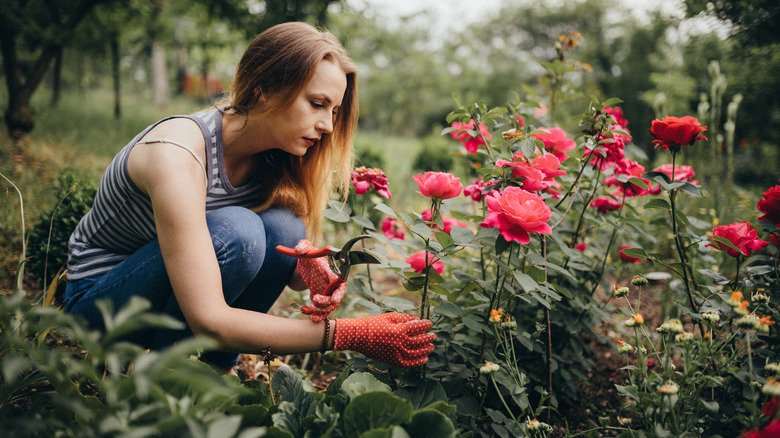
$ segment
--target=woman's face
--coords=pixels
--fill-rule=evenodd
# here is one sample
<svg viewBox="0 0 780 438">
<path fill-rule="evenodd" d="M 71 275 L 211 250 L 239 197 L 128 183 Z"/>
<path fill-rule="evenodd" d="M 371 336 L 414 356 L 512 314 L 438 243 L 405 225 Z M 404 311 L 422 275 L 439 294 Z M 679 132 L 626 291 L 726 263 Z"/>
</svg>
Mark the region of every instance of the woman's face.
<svg viewBox="0 0 780 438">
<path fill-rule="evenodd" d="M 336 112 L 341 105 L 347 86 L 346 74 L 337 63 L 329 59 L 324 59 L 317 66 L 311 79 L 304 87 L 291 106 L 278 114 L 271 115 L 264 124 L 263 141 L 265 145 L 264 149 L 278 148 L 296 156 L 302 156 L 320 139 L 322 135 L 331 133 Z"/>
</svg>

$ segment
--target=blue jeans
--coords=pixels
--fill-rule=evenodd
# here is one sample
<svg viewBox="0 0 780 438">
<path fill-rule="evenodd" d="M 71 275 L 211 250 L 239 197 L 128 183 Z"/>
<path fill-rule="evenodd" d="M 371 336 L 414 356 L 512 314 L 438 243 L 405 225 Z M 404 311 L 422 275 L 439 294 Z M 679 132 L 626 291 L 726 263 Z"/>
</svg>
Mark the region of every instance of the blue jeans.
<svg viewBox="0 0 780 438">
<path fill-rule="evenodd" d="M 225 207 L 205 214 L 221 273 L 223 293 L 228 306 L 266 313 L 290 281 L 296 265 L 297 259 L 278 253 L 275 249 L 278 244 L 293 248 L 305 235 L 305 228 L 301 219 L 288 210 L 270 209 L 258 215 L 250 210 L 239 207 Z M 154 239 L 104 274 L 67 282 L 65 297 L 65 311 L 85 317 L 92 329 L 104 330 L 103 318 L 95 305 L 96 300 L 110 299 L 115 310 L 121 309 L 132 296 L 139 296 L 151 301 L 151 312 L 164 313 L 186 323 L 172 289 L 163 261 L 158 241 Z M 132 334 L 126 339 L 152 349 L 164 348 L 192 334 L 191 329 L 177 330 L 157 329 L 150 328 Z M 216 352 L 205 352 L 203 360 L 226 369 L 235 364 L 238 356 L 235 352 Z"/>
</svg>

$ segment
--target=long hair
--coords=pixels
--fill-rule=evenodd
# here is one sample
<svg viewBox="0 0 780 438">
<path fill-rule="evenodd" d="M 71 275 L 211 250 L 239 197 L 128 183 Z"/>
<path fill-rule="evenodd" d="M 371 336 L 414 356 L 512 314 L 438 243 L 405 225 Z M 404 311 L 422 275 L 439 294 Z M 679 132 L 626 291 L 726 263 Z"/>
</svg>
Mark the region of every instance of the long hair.
<svg viewBox="0 0 780 438">
<path fill-rule="evenodd" d="M 331 34 L 304 23 L 292 22 L 274 26 L 255 37 L 246 50 L 239 63 L 230 89 L 229 106 L 236 114 L 248 117 L 251 110 L 259 108 L 260 116 L 278 114 L 290 107 L 312 77 L 318 64 L 325 59 L 334 61 L 346 73 L 347 85 L 341 105 L 335 116 L 332 133 L 321 135 L 320 140 L 301 157 L 276 149 L 262 152 L 259 163 L 261 191 L 255 211 L 259 212 L 273 206 L 291 209 L 305 221 L 309 238 L 314 241 L 320 237 L 323 218 L 322 212 L 331 194 L 335 192 L 345 196 L 352 165 L 352 143 L 358 117 L 357 70 L 336 38 Z"/>
</svg>

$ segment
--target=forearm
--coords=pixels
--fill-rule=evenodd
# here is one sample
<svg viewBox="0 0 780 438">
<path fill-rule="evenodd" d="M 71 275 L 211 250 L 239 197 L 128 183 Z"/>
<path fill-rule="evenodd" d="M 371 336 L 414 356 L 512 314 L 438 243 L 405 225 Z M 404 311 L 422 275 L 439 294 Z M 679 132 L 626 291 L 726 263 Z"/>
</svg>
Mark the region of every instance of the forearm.
<svg viewBox="0 0 780 438">
<path fill-rule="evenodd" d="M 227 308 L 222 316 L 214 315 L 215 319 L 209 324 L 214 329 L 209 332 L 199 333 L 213 338 L 219 342 L 220 348 L 239 353 L 247 353 L 256 354 L 269 347 L 274 354 L 288 354 L 312 352 L 321 350 L 325 332 L 324 322 L 313 322 L 308 319 L 293 319 L 281 317 L 235 308 Z M 328 331 L 327 349 L 333 349 L 333 344 L 335 321 L 329 321 L 330 327 Z"/>
</svg>

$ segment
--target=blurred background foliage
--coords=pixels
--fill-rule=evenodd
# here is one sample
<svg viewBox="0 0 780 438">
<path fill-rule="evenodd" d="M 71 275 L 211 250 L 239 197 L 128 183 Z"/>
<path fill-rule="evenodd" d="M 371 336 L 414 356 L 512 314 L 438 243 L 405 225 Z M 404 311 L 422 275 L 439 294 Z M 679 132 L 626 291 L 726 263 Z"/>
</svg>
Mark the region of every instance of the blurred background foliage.
<svg viewBox="0 0 780 438">
<path fill-rule="evenodd" d="M 435 8 L 389 21 L 377 10 L 382 0 L 127 0 L 5 0 L 0 8 L 0 48 L 4 86 L 0 88 L 0 105 L 4 114 L 0 136 L 0 170 L 12 176 L 25 193 L 27 222 L 54 209 L 58 177 L 66 167 L 92 185 L 112 156 L 140 129 L 170 113 L 188 113 L 212 105 L 229 85 L 235 65 L 250 38 L 278 22 L 298 20 L 329 28 L 343 43 L 359 67 L 361 119 L 356 144 L 359 164 L 385 167 L 396 203 L 407 203 L 414 191 L 411 175 L 423 170 L 448 170 L 451 161 L 444 151 L 449 138 L 440 135 L 456 93 L 463 102 L 484 101 L 489 107 L 533 100 L 544 93 L 544 71 L 538 60 L 553 60 L 558 36 L 576 30 L 584 36 L 573 60 L 590 65 L 593 71 L 580 70 L 573 79 L 583 93 L 556 110 L 570 121 L 591 97 L 619 97 L 637 148 L 647 155 L 651 169 L 654 157 L 648 126 L 655 117 L 699 115 L 703 101 L 712 107 L 713 85 L 719 77 L 721 111 L 710 111 L 713 132 L 727 120 L 725 107 L 738 93 L 743 98 L 736 116 L 735 182 L 745 188 L 764 191 L 780 177 L 780 74 L 779 6 L 775 0 L 676 0 L 658 1 L 655 8 L 614 0 L 581 0 L 564 2 L 504 1 L 495 10 L 465 9 L 437 18 Z M 0 229 L 4 236 L 0 252 L 17 243 L 13 196 L 6 195 L 0 213 Z M 698 171 L 719 182 L 726 151 L 720 138 L 710 138 L 709 158 Z M 449 22 L 445 33 L 434 31 L 433 23 L 461 16 L 463 22 Z M 580 131 L 573 121 L 562 126 L 572 137 Z M 719 75 L 713 76 L 713 62 L 717 63 Z"/>
</svg>

